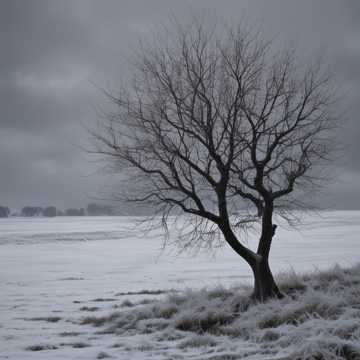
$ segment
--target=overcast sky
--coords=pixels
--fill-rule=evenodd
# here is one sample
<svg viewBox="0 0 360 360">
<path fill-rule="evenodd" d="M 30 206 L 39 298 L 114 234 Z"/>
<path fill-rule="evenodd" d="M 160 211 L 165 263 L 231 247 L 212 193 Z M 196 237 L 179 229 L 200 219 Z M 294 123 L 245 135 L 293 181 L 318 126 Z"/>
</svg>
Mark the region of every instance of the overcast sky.
<svg viewBox="0 0 360 360">
<path fill-rule="evenodd" d="M 295 44 L 304 53 L 322 52 L 326 54 L 326 60 L 345 92 L 344 101 L 348 119 L 338 136 L 346 145 L 343 157 L 337 161 L 334 171 L 338 176 L 338 181 L 327 188 L 320 203 L 325 207 L 360 208 L 360 0 L 333 0 L 311 1 L 201 0 L 192 1 L 150 0 L 105 0 L 42 0 L 1 0 L 0 5 L 0 110 L 0 204 L 16 208 L 31 204 L 43 206 L 51 203 L 61 208 L 86 205 L 93 197 L 103 197 L 110 192 L 109 185 L 115 181 L 95 173 L 98 166 L 81 149 L 89 140 L 83 125 L 94 124 L 97 116 L 95 107 L 101 105 L 104 99 L 94 85 L 114 88 L 127 71 L 126 59 L 130 49 L 135 47 L 137 39 L 172 14 L 183 20 L 193 14 L 209 13 L 227 21 L 238 21 L 242 19 L 249 23 L 261 24 L 267 35 Z"/>
</svg>

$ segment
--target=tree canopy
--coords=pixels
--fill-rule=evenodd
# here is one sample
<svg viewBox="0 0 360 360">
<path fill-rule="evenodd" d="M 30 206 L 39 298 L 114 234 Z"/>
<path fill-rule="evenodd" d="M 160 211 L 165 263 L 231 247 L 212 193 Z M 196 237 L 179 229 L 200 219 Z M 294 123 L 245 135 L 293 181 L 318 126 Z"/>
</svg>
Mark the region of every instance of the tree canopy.
<svg viewBox="0 0 360 360">
<path fill-rule="evenodd" d="M 300 205 L 295 190 L 308 190 L 320 185 L 324 179 L 320 174 L 325 162 L 329 160 L 335 146 L 334 135 L 339 115 L 334 109 L 335 92 L 329 76 L 320 62 L 310 65 L 300 65 L 294 50 L 278 51 L 272 43 L 264 40 L 261 33 L 248 31 L 241 27 L 230 27 L 224 32 L 196 22 L 187 28 L 178 26 L 174 32 L 166 31 L 154 39 L 143 43 L 135 58 L 133 78 L 119 93 L 105 92 L 115 106 L 115 110 L 104 118 L 100 129 L 94 133 L 99 146 L 97 150 L 113 163 L 116 171 L 128 174 L 134 180 L 124 186 L 126 199 L 131 202 L 149 204 L 161 214 L 164 225 L 174 210 L 180 209 L 194 221 L 191 230 L 182 237 L 183 246 L 211 246 L 214 239 L 224 240 L 254 268 L 259 260 L 268 258 L 272 239 L 276 228 L 271 220 L 275 212 L 287 217 L 291 210 Z M 251 251 L 235 234 L 236 228 L 246 226 L 261 219 L 261 235 L 257 252 Z"/>
</svg>

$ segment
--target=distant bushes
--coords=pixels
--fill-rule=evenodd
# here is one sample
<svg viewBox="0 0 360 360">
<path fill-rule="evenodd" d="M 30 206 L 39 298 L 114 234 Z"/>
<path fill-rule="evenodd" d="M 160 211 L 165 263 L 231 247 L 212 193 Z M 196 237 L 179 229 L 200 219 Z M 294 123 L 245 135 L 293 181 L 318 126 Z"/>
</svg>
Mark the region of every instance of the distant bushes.
<svg viewBox="0 0 360 360">
<path fill-rule="evenodd" d="M 9 216 L 10 214 L 10 209 L 8 207 L 0 206 L 0 218 L 5 218 Z"/>
<path fill-rule="evenodd" d="M 42 208 L 42 212 L 43 216 L 48 217 L 53 217 L 57 216 L 57 211 L 56 207 L 52 206 L 49 206 L 47 207 L 43 209 Z"/>
<path fill-rule="evenodd" d="M 83 216 L 85 215 L 85 211 L 84 208 L 76 209 L 78 208 L 69 208 L 68 210 L 67 208 L 64 215 L 67 216 Z"/>
<path fill-rule="evenodd" d="M 115 214 L 114 213 L 114 209 L 111 206 L 107 205 L 103 205 L 95 203 L 91 203 L 89 204 L 88 204 L 86 209 L 87 215 L 92 216 L 111 215 Z"/>
<path fill-rule="evenodd" d="M 5 218 L 11 216 L 34 217 L 45 217 L 68 216 L 83 216 L 87 215 L 92 216 L 104 216 L 115 215 L 116 212 L 113 207 L 107 205 L 103 205 L 95 203 L 89 203 L 86 208 L 69 208 L 64 211 L 58 209 L 54 206 L 50 205 L 45 207 L 37 206 L 24 206 L 20 212 L 11 212 L 10 208 L 6 206 L 0 206 L 0 218 Z"/>
<path fill-rule="evenodd" d="M 31 217 L 35 216 L 39 216 L 42 215 L 42 209 L 41 207 L 31 206 L 26 206 L 22 208 L 21 212 L 21 216 Z"/>
<path fill-rule="evenodd" d="M 54 217 L 59 215 L 59 210 L 54 206 L 41 207 L 37 206 L 26 206 L 22 208 L 20 215 L 26 217 L 34 217 L 38 216 L 49 217 Z"/>
</svg>

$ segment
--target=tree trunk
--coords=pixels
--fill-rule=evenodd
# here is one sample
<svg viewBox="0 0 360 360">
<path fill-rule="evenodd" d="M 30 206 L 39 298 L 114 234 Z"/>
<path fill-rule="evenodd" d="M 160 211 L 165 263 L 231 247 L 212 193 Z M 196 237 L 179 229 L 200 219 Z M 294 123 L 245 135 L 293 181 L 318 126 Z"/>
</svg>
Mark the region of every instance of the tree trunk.
<svg viewBox="0 0 360 360">
<path fill-rule="evenodd" d="M 275 282 L 269 266 L 268 259 L 267 257 L 250 251 L 244 252 L 243 248 L 232 231 L 228 226 L 227 230 L 223 230 L 224 236 L 229 245 L 249 264 L 253 271 L 255 281 L 254 286 L 254 291 L 252 297 L 258 301 L 263 302 L 269 298 L 274 297 L 281 298 L 282 295 L 277 286 Z M 273 234 L 275 230 L 271 230 Z M 277 227 L 274 224 L 274 229 Z"/>
<path fill-rule="evenodd" d="M 265 207 L 262 216 L 262 230 L 258 248 L 256 253 L 245 247 L 239 242 L 235 234 L 234 234 L 228 221 L 226 209 L 222 212 L 224 221 L 218 224 L 223 234 L 225 239 L 235 252 L 237 253 L 249 264 L 253 271 L 255 280 L 253 293 L 252 297 L 256 300 L 262 302 L 272 297 L 282 298 L 282 295 L 275 282 L 269 266 L 268 260 L 270 251 L 271 243 L 277 226 L 272 224 L 273 205 L 270 201 Z"/>
<path fill-rule="evenodd" d="M 273 207 L 273 203 L 270 201 L 266 203 L 262 216 L 262 230 L 257 251 L 258 256 L 255 262 L 251 265 L 254 275 L 255 280 L 254 287 L 253 298 L 259 301 L 264 301 L 269 298 L 274 297 L 280 298 L 283 297 L 274 279 L 268 262 L 272 239 L 275 234 L 277 226 L 272 223 Z"/>
<path fill-rule="evenodd" d="M 252 296 L 255 300 L 262 302 L 270 298 L 282 298 L 283 296 L 275 282 L 269 266 L 268 259 L 264 258 L 260 258 L 252 267 L 253 272 L 255 281 L 254 282 L 254 290 Z"/>
</svg>

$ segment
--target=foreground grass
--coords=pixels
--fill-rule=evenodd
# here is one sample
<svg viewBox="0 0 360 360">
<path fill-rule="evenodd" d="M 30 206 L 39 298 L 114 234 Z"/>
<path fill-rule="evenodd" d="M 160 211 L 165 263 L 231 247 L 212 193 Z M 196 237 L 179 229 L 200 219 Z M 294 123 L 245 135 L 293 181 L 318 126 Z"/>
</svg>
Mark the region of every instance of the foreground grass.
<svg viewBox="0 0 360 360">
<path fill-rule="evenodd" d="M 343 269 L 337 266 L 327 271 L 311 273 L 299 276 L 294 273 L 281 274 L 278 278 L 281 290 L 287 295 L 282 300 L 271 300 L 263 304 L 251 302 L 248 288 L 227 289 L 220 287 L 211 290 L 191 291 L 170 294 L 163 300 L 134 304 L 130 307 L 125 307 L 106 316 L 86 316 L 81 319 L 81 324 L 89 324 L 99 328 L 99 333 L 112 333 L 125 338 L 129 336 L 146 336 L 148 340 L 145 347 L 140 351 L 151 351 L 158 343 L 167 342 L 181 351 L 192 349 L 207 349 L 199 359 L 294 359 L 323 360 L 348 359 L 355 360 L 360 359 L 360 264 L 349 269 Z"/>
</svg>

